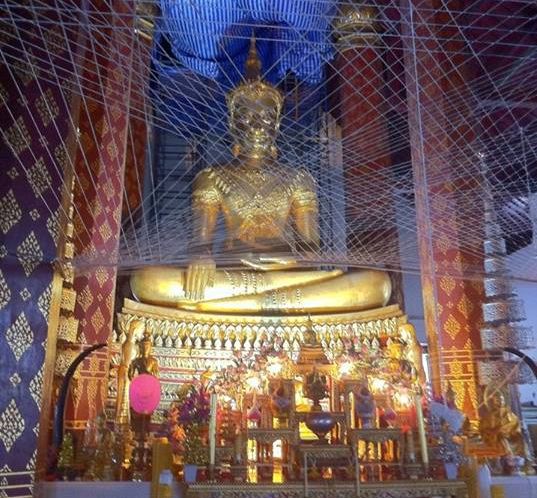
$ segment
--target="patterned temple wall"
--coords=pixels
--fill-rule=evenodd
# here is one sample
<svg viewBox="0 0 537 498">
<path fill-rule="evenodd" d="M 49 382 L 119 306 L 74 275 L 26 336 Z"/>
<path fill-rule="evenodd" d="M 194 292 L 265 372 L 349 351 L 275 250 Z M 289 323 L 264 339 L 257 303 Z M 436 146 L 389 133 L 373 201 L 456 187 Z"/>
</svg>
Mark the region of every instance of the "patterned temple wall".
<svg viewBox="0 0 537 498">
<path fill-rule="evenodd" d="M 65 44 L 70 35 L 62 36 L 55 30 L 43 30 L 31 21 L 35 13 L 23 7 L 12 10 L 14 18 L 2 20 L 0 30 L 0 322 L 0 377 L 2 384 L 0 391 L 0 496 L 16 497 L 31 496 L 37 455 L 38 435 L 43 429 L 40 425 L 41 403 L 51 394 L 43 386 L 50 387 L 45 367 L 46 348 L 55 349 L 55 339 L 47 340 L 53 285 L 53 262 L 55 258 L 61 214 L 62 180 L 69 159 L 65 141 L 71 129 L 69 117 L 71 68 L 68 55 L 70 48 Z M 57 23 L 59 14 L 43 7 L 38 16 Z"/>
</svg>

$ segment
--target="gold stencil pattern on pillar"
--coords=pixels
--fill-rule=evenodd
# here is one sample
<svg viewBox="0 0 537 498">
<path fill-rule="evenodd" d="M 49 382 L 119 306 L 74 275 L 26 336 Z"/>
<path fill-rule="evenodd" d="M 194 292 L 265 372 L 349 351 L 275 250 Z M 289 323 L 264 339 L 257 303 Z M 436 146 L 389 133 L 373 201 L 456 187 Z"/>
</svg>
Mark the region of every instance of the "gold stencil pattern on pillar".
<svg viewBox="0 0 537 498">
<path fill-rule="evenodd" d="M 34 336 L 24 312 L 22 312 L 15 321 L 6 331 L 5 337 L 10 348 L 17 361 L 19 361 L 25 352 L 32 346 L 33 342 Z"/>
<path fill-rule="evenodd" d="M 11 292 L 5 280 L 1 269 L 0 272 L 0 310 L 4 308 L 9 302 L 11 298 Z"/>
<path fill-rule="evenodd" d="M 39 157 L 33 166 L 28 170 L 27 174 L 27 178 L 30 185 L 36 197 L 40 197 L 44 192 L 44 191 L 50 187 L 51 183 L 51 177 L 45 165 L 43 157 Z"/>
<path fill-rule="evenodd" d="M 51 90 L 47 89 L 44 93 L 35 100 L 35 105 L 44 127 L 46 127 L 58 117 L 59 111 L 59 107 L 55 100 L 54 96 Z"/>
<path fill-rule="evenodd" d="M 5 139 L 8 144 L 15 155 L 18 156 L 28 148 L 31 143 L 31 137 L 22 115 L 5 131 Z"/>
<path fill-rule="evenodd" d="M 26 277 L 29 277 L 32 273 L 41 263 L 44 255 L 34 232 L 32 230 L 16 249 L 19 262 L 23 268 Z"/>
<path fill-rule="evenodd" d="M 14 195 L 13 190 L 10 189 L 0 200 L 0 229 L 4 235 L 8 233 L 10 229 L 14 226 L 21 220 L 22 214 L 21 208 Z"/>
<path fill-rule="evenodd" d="M 20 438 L 24 431 L 25 427 L 25 421 L 14 399 L 12 399 L 7 406 L 3 413 L 0 414 L 0 442 L 2 442 L 7 452 L 9 452 L 17 440 Z"/>
</svg>

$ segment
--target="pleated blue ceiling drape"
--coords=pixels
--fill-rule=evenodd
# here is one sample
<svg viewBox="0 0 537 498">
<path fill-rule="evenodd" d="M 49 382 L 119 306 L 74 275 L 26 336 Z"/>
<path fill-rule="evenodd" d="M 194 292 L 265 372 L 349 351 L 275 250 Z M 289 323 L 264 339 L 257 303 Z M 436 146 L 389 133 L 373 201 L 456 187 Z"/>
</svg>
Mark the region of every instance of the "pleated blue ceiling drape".
<svg viewBox="0 0 537 498">
<path fill-rule="evenodd" d="M 174 56 L 186 67 L 203 76 L 231 85 L 240 80 L 248 50 L 249 40 L 254 29 L 258 43 L 258 50 L 263 63 L 264 77 L 271 81 L 281 80 L 288 72 L 293 72 L 299 80 L 311 84 L 322 82 L 324 62 L 332 57 L 333 49 L 330 39 L 330 22 L 335 9 L 335 2 L 331 0 L 161 0 L 160 4 L 163 17 L 163 28 L 169 38 Z"/>
</svg>

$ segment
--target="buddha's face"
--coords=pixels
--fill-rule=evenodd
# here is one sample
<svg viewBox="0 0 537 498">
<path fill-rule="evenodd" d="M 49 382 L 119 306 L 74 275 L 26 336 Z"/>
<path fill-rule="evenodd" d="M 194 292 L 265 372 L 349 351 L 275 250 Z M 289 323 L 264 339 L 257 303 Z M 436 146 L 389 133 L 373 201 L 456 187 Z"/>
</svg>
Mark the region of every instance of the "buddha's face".
<svg viewBox="0 0 537 498">
<path fill-rule="evenodd" d="M 237 145 L 239 146 L 242 153 L 256 157 L 261 157 L 271 154 L 278 133 L 280 116 L 278 105 L 269 95 L 253 97 L 243 96 L 236 99 L 230 118 L 231 131 Z"/>
</svg>

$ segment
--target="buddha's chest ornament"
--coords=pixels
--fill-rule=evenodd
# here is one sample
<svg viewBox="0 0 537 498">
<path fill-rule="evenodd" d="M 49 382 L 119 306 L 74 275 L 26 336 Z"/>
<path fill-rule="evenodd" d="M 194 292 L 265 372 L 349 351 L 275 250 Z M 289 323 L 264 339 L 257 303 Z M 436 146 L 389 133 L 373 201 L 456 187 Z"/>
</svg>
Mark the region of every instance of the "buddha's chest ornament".
<svg viewBox="0 0 537 498">
<path fill-rule="evenodd" d="M 291 205 L 292 190 L 289 184 L 284 184 L 281 175 L 276 171 L 251 170 L 241 169 L 219 173 L 219 185 L 229 192 L 223 204 L 223 210 L 229 225 L 243 233 L 249 231 L 250 236 L 272 236 L 279 235 L 287 221 Z"/>
</svg>

